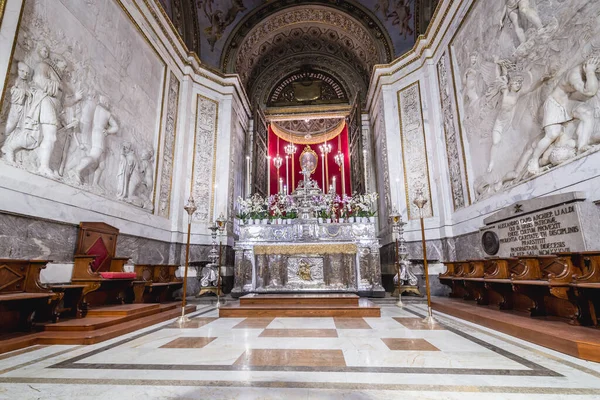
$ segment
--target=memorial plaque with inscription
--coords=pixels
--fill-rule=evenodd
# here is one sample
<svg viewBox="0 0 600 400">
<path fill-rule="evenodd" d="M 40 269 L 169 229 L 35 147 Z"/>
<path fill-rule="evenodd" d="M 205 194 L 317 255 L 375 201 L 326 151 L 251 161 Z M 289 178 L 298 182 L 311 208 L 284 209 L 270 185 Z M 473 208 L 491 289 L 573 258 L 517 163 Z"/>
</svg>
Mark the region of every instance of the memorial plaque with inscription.
<svg viewBox="0 0 600 400">
<path fill-rule="evenodd" d="M 585 236 L 586 227 L 591 227 L 590 218 L 595 220 L 598 224 L 598 208 L 592 203 L 582 201 L 580 192 L 571 194 L 550 196 L 545 198 L 535 199 L 515 204 L 486 219 L 486 227 L 482 229 L 482 246 L 488 256 L 511 257 L 535 255 L 547 255 L 565 252 L 575 252 L 589 250 L 591 240 Z M 499 247 L 494 253 L 495 248 L 490 245 L 490 236 L 497 236 Z"/>
</svg>

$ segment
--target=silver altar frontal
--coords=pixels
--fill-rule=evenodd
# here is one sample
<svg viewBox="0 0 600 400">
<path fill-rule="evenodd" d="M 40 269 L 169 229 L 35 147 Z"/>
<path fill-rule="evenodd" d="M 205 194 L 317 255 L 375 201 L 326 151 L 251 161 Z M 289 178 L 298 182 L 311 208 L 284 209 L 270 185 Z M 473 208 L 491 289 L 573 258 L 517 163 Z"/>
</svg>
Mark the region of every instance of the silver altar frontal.
<svg viewBox="0 0 600 400">
<path fill-rule="evenodd" d="M 291 224 L 240 225 L 238 233 L 239 237 L 235 244 L 235 281 L 232 296 L 237 297 L 250 293 L 283 293 L 287 292 L 356 293 L 362 296 L 384 297 L 385 293 L 381 283 L 380 244 L 376 234 L 374 223 L 319 223 L 314 213 L 314 199 L 311 195 L 321 191 L 306 173 L 305 178 L 293 195 L 299 206 L 300 218 L 293 220 Z"/>
</svg>

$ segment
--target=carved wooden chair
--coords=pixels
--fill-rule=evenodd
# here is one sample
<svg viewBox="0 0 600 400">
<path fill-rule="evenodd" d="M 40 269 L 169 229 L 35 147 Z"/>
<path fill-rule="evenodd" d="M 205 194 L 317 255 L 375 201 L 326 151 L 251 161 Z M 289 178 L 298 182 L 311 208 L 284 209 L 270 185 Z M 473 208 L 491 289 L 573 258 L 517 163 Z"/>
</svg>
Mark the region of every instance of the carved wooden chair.
<svg viewBox="0 0 600 400">
<path fill-rule="evenodd" d="M 74 284 L 81 284 L 85 285 L 83 292 L 83 308 L 113 304 L 121 304 L 134 301 L 133 289 L 135 285 L 145 286 L 145 282 L 134 282 L 137 276 L 135 272 L 129 273 L 124 271 L 124 266 L 130 257 L 115 257 L 119 230 L 105 223 L 93 222 L 81 222 L 80 224 L 75 256 L 73 273 L 71 281 Z"/>
</svg>

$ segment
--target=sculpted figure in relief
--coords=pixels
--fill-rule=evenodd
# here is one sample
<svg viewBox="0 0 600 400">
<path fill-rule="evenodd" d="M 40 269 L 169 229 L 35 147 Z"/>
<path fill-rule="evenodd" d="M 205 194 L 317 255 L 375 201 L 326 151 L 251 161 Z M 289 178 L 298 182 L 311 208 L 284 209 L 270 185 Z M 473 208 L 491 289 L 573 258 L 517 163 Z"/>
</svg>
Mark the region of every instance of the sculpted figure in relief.
<svg viewBox="0 0 600 400">
<path fill-rule="evenodd" d="M 540 158 L 542 158 L 541 164 L 545 164 L 551 155 L 548 151 L 553 143 L 557 142 L 555 147 L 567 147 L 575 144 L 573 139 L 566 129 L 566 124 L 574 120 L 579 122 L 576 130 L 577 140 L 577 149 L 579 153 L 589 150 L 589 143 L 594 127 L 594 109 L 585 103 L 598 93 L 599 85 L 597 73 L 600 73 L 600 57 L 590 57 L 584 62 L 572 68 L 564 74 L 556 87 L 545 102 L 543 107 L 544 111 L 543 123 L 544 135 L 534 147 L 528 166 L 528 170 L 532 175 L 540 172 Z"/>
<path fill-rule="evenodd" d="M 501 94 L 500 107 L 492 131 L 492 145 L 490 153 L 490 160 L 487 171 L 489 173 L 493 171 L 495 161 L 497 158 L 497 154 L 502 137 L 513 121 L 518 102 L 523 96 L 536 90 L 542 84 L 548 80 L 550 76 L 545 76 L 538 82 L 534 84 L 529 84 L 527 88 L 523 89 L 524 77 L 515 73 L 509 78 L 508 70 L 515 70 L 515 65 L 510 62 L 511 61 L 495 59 L 496 64 L 500 67 L 500 73 L 496 82 L 496 86 L 489 89 L 486 95 L 488 102 L 493 102 L 494 97 Z"/>
<path fill-rule="evenodd" d="M 109 100 L 106 96 L 100 95 L 99 102 L 94 111 L 92 126 L 91 148 L 87 156 L 84 157 L 74 171 L 74 177 L 79 184 L 83 183 L 82 173 L 86 170 L 94 174 L 93 181 L 93 185 L 99 185 L 99 180 L 103 169 L 100 164 L 103 162 L 102 158 L 106 148 L 106 136 L 117 133 L 119 129 L 118 124 L 111 112 Z"/>
<path fill-rule="evenodd" d="M 134 185 L 131 185 L 131 192 L 129 196 L 130 199 L 139 198 L 143 208 L 152 208 L 152 195 L 154 179 L 153 166 L 153 161 L 154 153 L 152 149 L 147 149 L 143 151 L 137 164 L 138 180 Z"/>
<path fill-rule="evenodd" d="M 48 47 L 42 45 L 39 49 L 38 54 L 40 59 L 35 69 L 33 77 L 33 94 L 30 107 L 25 122 L 25 129 L 37 133 L 30 136 L 37 139 L 41 133 L 41 140 L 38 153 L 39 161 L 39 167 L 38 172 L 43 175 L 54 177 L 56 176 L 55 172 L 50 168 L 50 161 L 57 138 L 57 134 L 59 121 L 58 117 L 61 110 L 60 88 L 61 82 L 61 72 L 63 72 L 66 65 L 59 63 L 55 63 L 50 60 L 50 53 Z M 38 147 L 35 144 L 32 148 Z"/>
<path fill-rule="evenodd" d="M 531 5 L 529 0 L 505 0 L 505 6 L 503 10 L 500 23 L 502 29 L 507 15 L 513 25 L 520 43 L 526 42 L 526 37 L 525 32 L 520 23 L 520 14 L 521 14 L 538 29 L 542 29 L 543 25 L 537 11 Z"/>
<path fill-rule="evenodd" d="M 130 190 L 130 181 L 136 167 L 137 161 L 131 142 L 125 142 L 122 146 L 121 156 L 118 173 L 118 185 L 117 187 L 118 191 L 117 195 L 119 199 L 125 199 L 129 198 Z"/>
<path fill-rule="evenodd" d="M 10 107 L 4 134 L 7 139 L 13 132 L 17 127 L 23 128 L 22 127 L 23 118 L 27 103 L 30 97 L 30 90 L 29 79 L 31 75 L 31 70 L 29 66 L 23 62 L 18 62 L 18 75 L 17 80 L 10 91 Z"/>
</svg>

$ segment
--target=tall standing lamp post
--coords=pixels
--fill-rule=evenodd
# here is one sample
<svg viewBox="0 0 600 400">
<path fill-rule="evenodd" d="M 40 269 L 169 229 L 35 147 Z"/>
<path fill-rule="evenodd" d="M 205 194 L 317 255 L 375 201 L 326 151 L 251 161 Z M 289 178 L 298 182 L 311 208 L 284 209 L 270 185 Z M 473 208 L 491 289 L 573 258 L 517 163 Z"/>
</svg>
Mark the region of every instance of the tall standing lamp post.
<svg viewBox="0 0 600 400">
<path fill-rule="evenodd" d="M 424 225 L 423 210 L 428 201 L 423 194 L 423 190 L 419 188 L 417 191 L 417 195 L 413 202 L 417 206 L 419 210 L 420 223 L 422 236 L 423 259 L 424 265 L 424 270 L 427 296 L 428 314 L 424 321 L 429 324 L 434 324 L 435 322 L 432 312 L 430 286 L 428 270 L 427 251 L 426 246 Z"/>
<path fill-rule="evenodd" d="M 185 315 L 186 302 L 187 290 L 187 282 L 189 262 L 190 241 L 191 235 L 191 227 L 192 217 L 194 213 L 197 209 L 194 199 L 190 193 L 190 196 L 184 207 L 185 210 L 188 214 L 188 228 L 187 237 L 185 258 L 184 277 L 183 285 L 182 302 L 182 307 L 181 316 L 175 321 L 180 325 L 184 325 L 191 320 Z"/>
<path fill-rule="evenodd" d="M 221 213 L 216 222 L 216 226 L 218 230 L 219 238 L 219 258 L 217 270 L 217 308 L 220 308 L 221 280 L 222 253 L 222 234 L 224 233 L 226 225 L 226 218 Z"/>
</svg>

